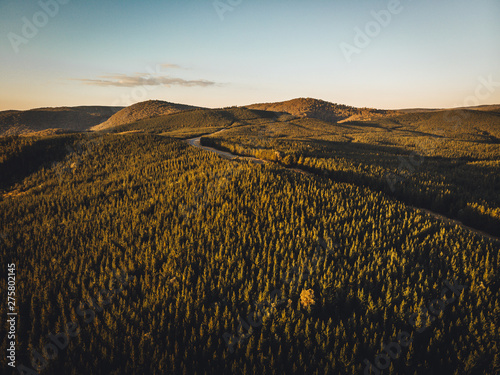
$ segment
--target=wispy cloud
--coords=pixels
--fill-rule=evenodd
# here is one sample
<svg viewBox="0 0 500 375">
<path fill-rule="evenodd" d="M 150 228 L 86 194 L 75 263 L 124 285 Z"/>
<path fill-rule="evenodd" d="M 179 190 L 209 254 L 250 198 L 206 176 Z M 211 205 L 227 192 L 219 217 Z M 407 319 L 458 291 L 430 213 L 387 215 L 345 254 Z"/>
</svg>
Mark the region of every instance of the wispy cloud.
<svg viewBox="0 0 500 375">
<path fill-rule="evenodd" d="M 187 80 L 182 78 L 174 77 L 166 74 L 166 70 L 173 69 L 184 69 L 183 67 L 177 64 L 169 63 L 165 63 L 161 64 L 157 64 L 155 70 L 148 66 L 145 73 L 140 72 L 131 74 L 122 74 L 114 73 L 101 76 L 96 79 L 74 79 L 84 84 L 89 85 L 108 87 L 108 86 L 121 87 L 157 86 L 166 86 L 203 87 L 216 85 L 216 82 L 201 79 L 195 80 Z"/>
<path fill-rule="evenodd" d="M 154 76 L 138 73 L 133 75 L 117 74 L 108 75 L 99 77 L 99 79 L 76 79 L 86 85 L 125 87 L 150 86 L 181 86 L 190 87 L 199 86 L 203 87 L 216 85 L 215 82 L 207 80 L 187 80 L 180 78 L 165 76 Z"/>
<path fill-rule="evenodd" d="M 170 69 L 178 69 L 183 68 L 180 65 L 176 64 L 164 63 L 166 64 L 161 64 L 162 69 L 163 68 Z"/>
</svg>

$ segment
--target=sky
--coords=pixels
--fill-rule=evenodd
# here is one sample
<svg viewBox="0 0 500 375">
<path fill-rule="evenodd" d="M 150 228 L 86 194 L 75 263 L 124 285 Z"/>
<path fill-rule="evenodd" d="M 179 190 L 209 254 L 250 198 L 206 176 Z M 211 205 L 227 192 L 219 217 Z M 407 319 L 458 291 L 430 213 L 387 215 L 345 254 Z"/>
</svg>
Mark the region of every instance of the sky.
<svg viewBox="0 0 500 375">
<path fill-rule="evenodd" d="M 310 97 L 347 105 L 387 109 L 410 108 L 443 108 L 500 103 L 500 1 L 496 0 L 220 0 L 154 0 L 144 1 L 114 0 L 0 0 L 0 110 L 87 105 L 125 106 L 151 99 L 215 108 L 256 103 L 282 101 L 300 97 Z"/>
</svg>

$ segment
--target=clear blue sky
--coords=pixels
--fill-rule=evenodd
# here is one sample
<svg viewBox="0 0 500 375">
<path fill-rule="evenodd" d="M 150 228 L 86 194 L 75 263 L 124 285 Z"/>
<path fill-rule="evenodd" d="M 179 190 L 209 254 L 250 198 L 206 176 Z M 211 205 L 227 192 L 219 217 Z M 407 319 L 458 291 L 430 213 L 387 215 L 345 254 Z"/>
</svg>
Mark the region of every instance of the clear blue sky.
<svg viewBox="0 0 500 375">
<path fill-rule="evenodd" d="M 467 97 L 474 96 L 482 77 L 494 83 L 480 90 L 477 101 L 481 104 L 500 103 L 500 0 L 399 0 L 382 1 L 374 0 L 221 0 L 230 10 L 216 12 L 213 0 L 153 0 L 145 2 L 122 0 L 70 0 L 44 11 L 38 1 L 18 0 L 0 0 L 0 110 L 53 106 L 98 105 L 126 105 L 149 98 L 210 107 L 217 107 L 286 100 L 298 97 L 312 97 L 342 104 L 380 108 L 443 107 L 462 106 Z M 388 9 L 390 3 L 395 11 L 385 26 L 376 21 L 372 13 Z M 367 31 L 372 33 L 367 46 L 355 42 L 356 28 Z M 26 21 L 32 22 L 35 15 L 36 31 L 24 26 Z M 357 49 L 346 58 L 347 44 Z M 48 4 L 58 0 L 41 0 Z"/>
</svg>

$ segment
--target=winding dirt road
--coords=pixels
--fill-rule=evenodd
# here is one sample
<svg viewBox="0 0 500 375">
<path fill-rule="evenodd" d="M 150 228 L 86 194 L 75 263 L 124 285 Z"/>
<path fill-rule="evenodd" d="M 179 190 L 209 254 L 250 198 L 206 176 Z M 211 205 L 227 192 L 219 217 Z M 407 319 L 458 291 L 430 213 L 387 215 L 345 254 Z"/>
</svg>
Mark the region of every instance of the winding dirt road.
<svg viewBox="0 0 500 375">
<path fill-rule="evenodd" d="M 464 224 L 460 221 L 455 219 L 452 219 L 437 213 L 425 208 L 421 208 L 412 206 L 408 206 L 415 210 L 423 211 L 424 213 L 428 214 L 433 217 L 447 223 L 451 225 L 457 225 L 464 229 L 470 231 L 494 241 L 500 242 L 500 238 L 494 236 L 487 233 L 474 228 L 468 226 Z"/>
<path fill-rule="evenodd" d="M 500 238 L 494 236 L 474 228 L 467 226 L 460 221 L 450 218 L 429 210 L 429 209 L 407 205 L 409 207 L 417 211 L 421 211 L 437 219 L 450 225 L 457 225 L 464 229 L 494 241 L 500 242 Z M 203 146 L 200 143 L 201 136 L 196 138 L 186 139 L 185 141 L 192 146 L 213 152 L 227 159 L 234 159 L 247 160 L 259 164 L 270 163 L 267 161 L 251 157 L 235 155 L 229 152 L 222 151 L 211 147 Z M 312 173 L 303 170 L 299 168 L 289 168 L 284 166 L 282 167 L 303 174 L 312 175 Z M 223 129 L 209 135 L 214 135 L 224 131 L 227 129 Z"/>
<path fill-rule="evenodd" d="M 202 136 L 194 138 L 184 140 L 192 146 L 213 152 L 227 159 L 234 159 L 247 160 L 257 164 L 263 164 L 267 162 L 266 160 L 258 159 L 253 157 L 243 156 L 236 155 L 229 152 L 222 151 L 211 147 L 201 145 L 200 141 Z M 214 135 L 221 132 L 226 129 L 223 129 L 219 131 L 209 135 Z"/>
</svg>

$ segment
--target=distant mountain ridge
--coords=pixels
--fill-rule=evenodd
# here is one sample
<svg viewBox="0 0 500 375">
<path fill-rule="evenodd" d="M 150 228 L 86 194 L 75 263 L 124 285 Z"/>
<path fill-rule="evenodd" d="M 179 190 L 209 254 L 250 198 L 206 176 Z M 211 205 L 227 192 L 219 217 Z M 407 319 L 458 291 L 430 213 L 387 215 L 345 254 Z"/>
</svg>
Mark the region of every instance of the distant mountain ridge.
<svg viewBox="0 0 500 375">
<path fill-rule="evenodd" d="M 27 134 L 40 136 L 75 131 L 93 131 L 121 129 L 128 126 L 135 129 L 149 128 L 170 130 L 193 127 L 225 127 L 233 121 L 247 121 L 250 117 L 277 118 L 281 115 L 319 120 L 331 123 L 388 122 L 395 126 L 403 124 L 417 126 L 422 130 L 426 129 L 452 126 L 449 122 L 453 119 L 460 119 L 462 127 L 456 127 L 455 132 L 465 131 L 469 134 L 481 134 L 480 139 L 487 137 L 499 137 L 496 120 L 500 111 L 500 105 L 487 105 L 475 107 L 444 109 L 411 108 L 398 110 L 385 110 L 369 108 L 358 108 L 311 98 L 297 98 L 288 101 L 267 103 L 260 103 L 226 109 L 213 109 L 158 100 L 150 100 L 134 104 L 128 107 L 84 106 L 72 107 L 38 108 L 25 111 L 7 110 L 0 113 L 0 136 Z M 463 114 L 470 113 L 470 118 Z"/>
<path fill-rule="evenodd" d="M 311 98 L 299 98 L 281 102 L 252 104 L 244 107 L 252 109 L 271 111 L 290 114 L 297 117 L 314 118 L 325 121 L 332 122 L 336 122 L 360 120 L 366 120 L 397 113 L 397 111 L 383 110 L 368 108 L 358 108 Z"/>
<path fill-rule="evenodd" d="M 500 105 L 480 105 L 478 106 L 467 107 L 447 108 L 412 108 L 398 109 L 397 112 L 408 113 L 429 112 L 433 112 L 453 110 L 473 110 L 477 111 L 500 112 Z"/>
<path fill-rule="evenodd" d="M 84 131 L 88 130 L 92 127 L 105 121 L 124 107 L 88 106 L 72 107 L 39 108 L 23 111 L 10 110 L 0 112 L 0 136 L 27 134 L 42 132 L 57 133 L 68 131 Z"/>
<path fill-rule="evenodd" d="M 119 111 L 104 122 L 92 127 L 93 131 L 103 130 L 149 118 L 176 113 L 187 110 L 197 109 L 201 109 L 201 107 L 174 103 L 156 100 L 150 100 L 134 104 Z"/>
</svg>

